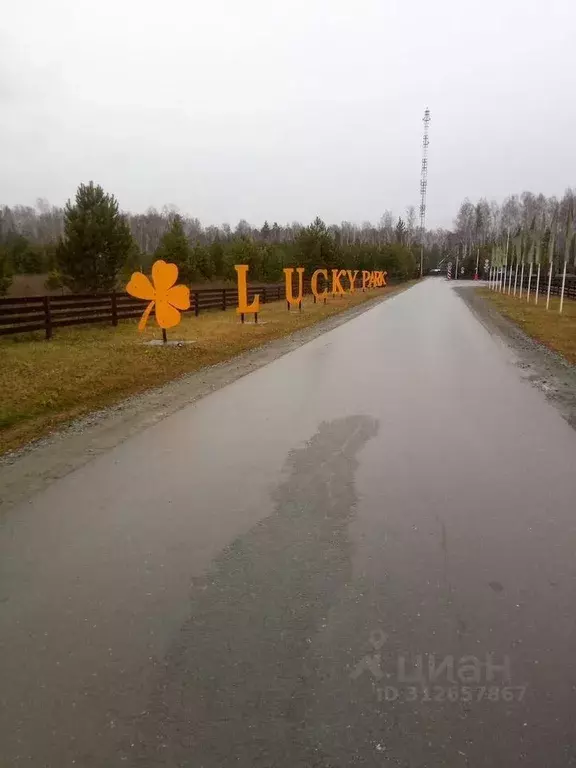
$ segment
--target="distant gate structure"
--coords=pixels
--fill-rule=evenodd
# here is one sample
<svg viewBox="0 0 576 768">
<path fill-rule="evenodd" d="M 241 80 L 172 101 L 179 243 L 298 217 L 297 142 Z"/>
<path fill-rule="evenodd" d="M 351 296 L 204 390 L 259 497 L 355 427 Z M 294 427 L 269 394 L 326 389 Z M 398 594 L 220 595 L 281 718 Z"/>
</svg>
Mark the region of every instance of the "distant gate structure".
<svg viewBox="0 0 576 768">
<path fill-rule="evenodd" d="M 447 266 L 447 279 L 450 280 L 452 279 L 452 262 L 450 261 Z"/>
</svg>

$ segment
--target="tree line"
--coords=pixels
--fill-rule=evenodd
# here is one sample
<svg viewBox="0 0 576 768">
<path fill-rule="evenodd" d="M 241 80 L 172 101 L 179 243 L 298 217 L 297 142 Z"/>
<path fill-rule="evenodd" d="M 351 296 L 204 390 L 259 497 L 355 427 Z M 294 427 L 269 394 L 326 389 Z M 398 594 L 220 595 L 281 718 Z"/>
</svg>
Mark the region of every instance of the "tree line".
<svg viewBox="0 0 576 768">
<path fill-rule="evenodd" d="M 500 204 L 481 199 L 474 204 L 466 198 L 460 207 L 454 223 L 454 230 L 446 235 L 445 251 L 460 260 L 471 270 L 478 266 L 481 271 L 486 260 L 493 266 L 530 263 L 548 268 L 552 265 L 552 273 L 557 274 L 562 273 L 565 263 L 568 272 L 576 273 L 576 189 L 568 188 L 561 199 L 525 192 L 520 195 L 511 195 Z"/>
<path fill-rule="evenodd" d="M 172 206 L 160 213 L 151 210 L 144 214 L 126 214 L 121 212 L 116 198 L 92 182 L 79 186 L 75 198 L 61 210 L 40 201 L 36 209 L 17 206 L 13 210 L 4 205 L 0 212 L 0 291 L 7 291 L 13 273 L 48 273 L 46 284 L 50 289 L 63 286 L 75 292 L 109 291 L 121 287 L 135 270 L 147 271 L 153 262 L 160 258 L 178 265 L 181 281 L 191 283 L 218 280 L 236 280 L 235 264 L 249 264 L 251 281 L 274 282 L 282 280 L 284 267 L 303 266 L 310 270 L 320 267 L 387 271 L 392 280 L 407 280 L 416 274 L 416 261 L 412 250 L 415 218 L 409 209 L 406 222 L 400 217 L 395 223 L 389 213 L 380 227 L 365 226 L 361 229 L 346 223 L 339 227 L 328 226 L 317 217 L 311 225 L 282 225 L 266 223 L 258 230 L 241 220 L 233 232 L 228 225 L 203 228 L 198 220 L 184 216 Z"/>
<path fill-rule="evenodd" d="M 48 273 L 47 287 L 65 286 L 74 291 L 104 291 L 121 286 L 135 269 L 146 271 L 158 257 L 178 263 L 183 281 L 192 282 L 235 279 L 234 264 L 245 263 L 250 266 L 250 280 L 273 282 L 281 280 L 283 267 L 294 266 L 386 270 L 392 279 L 403 280 L 416 274 L 422 235 L 417 227 L 415 207 L 411 206 L 398 219 L 387 210 L 376 224 L 365 221 L 360 226 L 344 220 L 340 225 L 327 225 L 318 218 L 311 224 L 266 222 L 258 229 L 242 219 L 233 230 L 228 224 L 204 227 L 198 219 L 184 215 L 174 205 L 135 214 L 121 212 L 116 198 L 91 182 L 78 188 L 75 199 L 62 208 L 52 206 L 42 199 L 35 206 L 0 206 L 0 293 L 6 291 L 14 273 Z M 568 188 L 561 199 L 528 192 L 508 197 L 501 204 L 481 199 L 474 203 L 466 198 L 460 206 L 451 229 L 427 229 L 423 234 L 425 271 L 449 260 L 458 259 L 468 276 L 485 264 L 522 261 L 553 265 L 554 271 L 559 273 L 565 260 L 569 271 L 576 272 L 576 243 L 575 228 L 576 190 Z"/>
</svg>

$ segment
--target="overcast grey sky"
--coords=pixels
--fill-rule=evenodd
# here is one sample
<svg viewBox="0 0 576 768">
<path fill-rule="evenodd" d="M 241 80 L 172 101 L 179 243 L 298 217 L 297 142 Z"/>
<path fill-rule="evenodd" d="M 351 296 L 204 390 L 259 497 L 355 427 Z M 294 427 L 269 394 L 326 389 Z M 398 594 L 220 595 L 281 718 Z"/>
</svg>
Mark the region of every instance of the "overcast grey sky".
<svg viewBox="0 0 576 768">
<path fill-rule="evenodd" d="M 117 196 L 122 208 L 137 211 L 171 202 L 206 223 L 309 220 L 318 214 L 329 222 L 377 220 L 387 207 L 400 214 L 408 204 L 418 205 L 422 119 L 426 105 L 431 109 L 428 225 L 449 227 L 462 197 L 498 199 L 525 188 L 553 195 L 576 183 L 574 34 L 576 30 L 576 0 L 307 0 L 97 0 L 20 0 L 4 5 L 0 22 L 0 203 L 33 204 L 38 196 L 61 205 L 82 181 L 95 180 Z"/>
</svg>

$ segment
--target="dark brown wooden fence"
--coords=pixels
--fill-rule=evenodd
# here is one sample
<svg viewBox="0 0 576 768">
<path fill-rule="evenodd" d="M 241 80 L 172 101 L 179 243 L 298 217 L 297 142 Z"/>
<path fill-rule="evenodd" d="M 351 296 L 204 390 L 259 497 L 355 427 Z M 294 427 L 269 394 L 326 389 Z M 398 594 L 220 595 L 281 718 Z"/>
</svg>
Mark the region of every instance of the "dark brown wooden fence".
<svg viewBox="0 0 576 768">
<path fill-rule="evenodd" d="M 55 328 L 93 323 L 101 323 L 116 326 L 119 320 L 141 317 L 147 303 L 134 298 L 125 293 L 109 293 L 107 294 L 83 294 L 0 299 L 0 336 L 37 331 L 44 331 L 46 339 L 50 339 Z M 237 306 L 238 293 L 236 288 L 204 288 L 191 291 L 191 307 L 187 312 L 197 315 L 204 311 L 213 310 L 223 311 Z M 247 289 L 250 302 L 256 295 L 260 295 L 261 304 L 285 299 L 285 284 L 252 286 Z M 310 293 L 310 283 L 304 283 L 304 290 L 306 294 Z"/>
<path fill-rule="evenodd" d="M 0 298 L 0 336 L 4 335 L 43 331 L 47 340 L 51 338 L 55 328 L 98 323 L 116 326 L 120 320 L 140 317 L 146 305 L 144 301 L 136 299 L 125 293 L 110 293 L 106 294 L 84 294 L 14 298 Z M 191 291 L 191 308 L 187 311 L 197 316 L 202 312 L 210 310 L 224 311 L 237 306 L 238 294 L 236 288 L 204 288 Z M 261 304 L 285 299 L 285 287 L 283 283 L 263 286 L 248 286 L 249 301 L 256 295 L 260 295 Z M 576 300 L 576 277 L 567 275 L 565 297 Z M 562 278 L 555 277 L 552 282 L 551 295 L 560 295 Z M 548 278 L 542 273 L 539 288 L 539 294 L 546 294 Z M 304 294 L 310 294 L 310 282 L 304 281 Z M 532 276 L 531 290 L 536 291 L 536 277 Z M 525 293 L 528 283 L 528 277 L 525 273 L 523 289 Z"/>
<path fill-rule="evenodd" d="M 567 274 L 566 278 L 564 295 L 565 299 L 571 299 L 576 300 L 576 276 Z M 518 272 L 517 285 L 517 293 L 519 292 L 521 281 L 522 285 L 523 296 L 526 294 L 529 282 L 529 272 L 526 266 L 523 282 L 521 279 L 521 271 Z M 554 296 L 559 296 L 561 292 L 562 281 L 562 277 L 554 277 L 552 280 L 550 293 Z M 539 290 L 539 295 L 547 295 L 548 285 L 548 274 L 543 272 L 540 277 Z M 530 290 L 532 294 L 536 291 L 537 281 L 537 275 L 533 274 L 530 283 Z M 512 274 L 511 287 L 511 293 L 514 291 L 515 274 Z M 506 277 L 506 294 L 508 290 L 509 272 Z"/>
</svg>

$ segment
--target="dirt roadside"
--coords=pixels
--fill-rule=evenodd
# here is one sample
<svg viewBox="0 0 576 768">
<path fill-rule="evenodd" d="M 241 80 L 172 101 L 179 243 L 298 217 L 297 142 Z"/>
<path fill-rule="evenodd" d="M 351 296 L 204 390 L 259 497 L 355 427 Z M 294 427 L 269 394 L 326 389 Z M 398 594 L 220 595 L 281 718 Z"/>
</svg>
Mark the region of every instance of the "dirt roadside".
<svg viewBox="0 0 576 768">
<path fill-rule="evenodd" d="M 576 429 L 576 368 L 561 356 L 529 336 L 514 323 L 500 314 L 492 303 L 479 295 L 476 287 L 465 286 L 453 288 L 492 335 L 500 338 L 509 348 L 513 356 L 513 361 L 520 371 L 522 376 L 546 395 L 547 399 L 555 406 L 566 420 Z"/>
<path fill-rule="evenodd" d="M 288 353 L 328 331 L 373 308 L 376 304 L 403 293 L 403 289 L 394 293 L 379 297 L 338 314 L 307 328 L 249 351 L 232 359 L 184 376 L 163 386 L 129 398 L 111 407 L 97 411 L 44 438 L 35 441 L 22 449 L 0 456 L 0 515 L 16 504 L 39 492 L 54 480 L 63 477 L 92 459 L 182 408 Z"/>
</svg>

